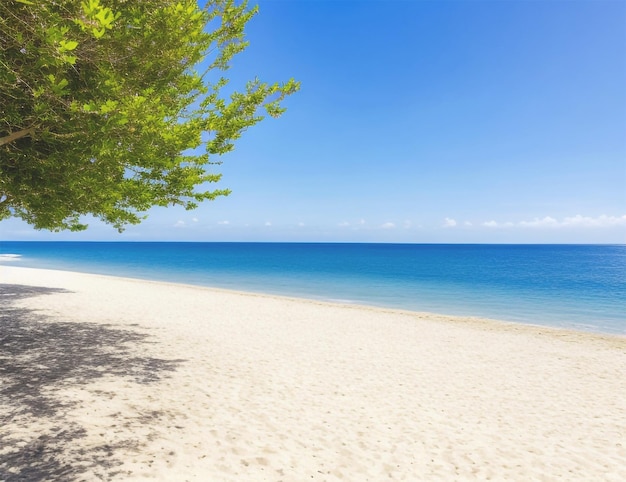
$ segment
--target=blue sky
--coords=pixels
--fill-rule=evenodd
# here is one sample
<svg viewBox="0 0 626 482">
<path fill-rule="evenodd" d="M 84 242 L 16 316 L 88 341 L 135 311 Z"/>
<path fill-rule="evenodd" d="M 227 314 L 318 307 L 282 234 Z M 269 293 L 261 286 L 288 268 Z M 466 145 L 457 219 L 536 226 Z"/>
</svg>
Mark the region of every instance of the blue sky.
<svg viewBox="0 0 626 482">
<path fill-rule="evenodd" d="M 260 0 L 260 12 L 248 26 L 249 49 L 234 60 L 229 76 L 236 86 L 255 76 L 271 81 L 293 77 L 302 82 L 301 91 L 287 100 L 288 112 L 279 119 L 269 119 L 249 130 L 216 169 L 224 175 L 219 187 L 230 187 L 232 194 L 190 211 L 174 208 L 152 210 L 143 225 L 129 227 L 123 235 L 95 220 L 84 234 L 36 232 L 18 220 L 0 222 L 2 239 L 46 240 L 323 241 L 353 242 L 584 243 L 626 243 L 626 1 L 288 1 Z"/>
</svg>

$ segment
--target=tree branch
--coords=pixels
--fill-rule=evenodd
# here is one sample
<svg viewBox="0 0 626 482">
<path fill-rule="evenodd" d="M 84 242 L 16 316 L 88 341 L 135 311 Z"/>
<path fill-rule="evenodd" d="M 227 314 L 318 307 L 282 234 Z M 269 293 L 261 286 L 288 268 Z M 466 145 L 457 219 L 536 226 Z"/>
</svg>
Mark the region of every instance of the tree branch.
<svg viewBox="0 0 626 482">
<path fill-rule="evenodd" d="M 10 143 L 18 139 L 28 136 L 32 136 L 35 131 L 35 127 L 31 127 L 29 128 L 20 130 L 10 134 L 7 136 L 0 138 L 0 146 Z"/>
</svg>

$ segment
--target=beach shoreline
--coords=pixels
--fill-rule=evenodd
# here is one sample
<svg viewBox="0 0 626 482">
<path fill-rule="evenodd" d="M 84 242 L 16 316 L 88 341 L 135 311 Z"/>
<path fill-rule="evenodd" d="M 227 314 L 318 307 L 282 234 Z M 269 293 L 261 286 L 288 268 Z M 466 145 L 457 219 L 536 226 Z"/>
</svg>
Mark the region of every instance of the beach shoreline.
<svg viewBox="0 0 626 482">
<path fill-rule="evenodd" d="M 428 245 L 299 243 L 237 243 L 99 242 L 2 242 L 2 251 L 9 255 L 5 264 L 23 267 L 55 269 L 196 285 L 249 292 L 441 314 L 464 317 L 468 316 L 591 332 L 626 335 L 625 305 L 626 287 L 623 280 L 624 246 Z"/>
<path fill-rule="evenodd" d="M 547 327 L 328 302 L 151 281 L 1 265 L 4 355 L 2 378 L 0 478 L 56 474 L 66 479 L 147 480 L 455 480 L 514 479 L 623 480 L 626 476 L 626 403 L 620 395 L 626 392 L 626 337 Z"/>
<path fill-rule="evenodd" d="M 339 308 L 353 308 L 357 310 L 370 310 L 381 313 L 393 313 L 412 316 L 425 317 L 447 323 L 461 323 L 467 326 L 474 324 L 479 327 L 519 331 L 529 329 L 531 333 L 544 333 L 552 332 L 556 335 L 563 336 L 569 334 L 573 336 L 583 335 L 604 340 L 626 340 L 626 334 L 609 331 L 598 331 L 596 327 L 589 327 L 573 325 L 562 326 L 550 324 L 533 323 L 510 319 L 506 320 L 487 316 L 473 315 L 464 315 L 431 311 L 414 310 L 405 308 L 364 303 L 359 301 L 301 295 L 297 294 L 293 295 L 199 284 L 194 284 L 176 281 L 168 281 L 161 279 L 110 275 L 112 274 L 84 271 L 78 271 L 54 268 L 41 268 L 23 267 L 12 263 L 10 264 L 0 264 L 0 268 L 18 268 L 24 270 L 33 270 L 38 272 L 69 273 L 113 280 L 142 283 L 147 285 L 153 284 L 192 289 L 205 290 L 211 292 L 242 296 L 257 297 L 296 302 Z"/>
</svg>

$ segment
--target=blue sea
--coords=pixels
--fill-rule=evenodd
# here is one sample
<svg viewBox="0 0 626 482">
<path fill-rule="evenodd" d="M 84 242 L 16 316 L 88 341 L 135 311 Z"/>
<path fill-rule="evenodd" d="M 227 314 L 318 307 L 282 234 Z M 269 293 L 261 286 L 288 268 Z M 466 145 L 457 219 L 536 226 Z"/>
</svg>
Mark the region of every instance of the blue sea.
<svg viewBox="0 0 626 482">
<path fill-rule="evenodd" d="M 305 298 L 456 315 L 487 317 L 502 320 L 607 333 L 626 334 L 626 245 L 494 245 L 262 243 L 98 242 L 0 242 L 0 264 L 75 271 L 190 284 Z"/>
</svg>

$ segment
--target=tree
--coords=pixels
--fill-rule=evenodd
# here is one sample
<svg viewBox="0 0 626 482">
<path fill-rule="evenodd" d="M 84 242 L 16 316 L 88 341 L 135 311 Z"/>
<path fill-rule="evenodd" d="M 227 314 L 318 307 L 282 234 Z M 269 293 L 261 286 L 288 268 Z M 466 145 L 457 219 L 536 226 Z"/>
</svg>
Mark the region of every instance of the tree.
<svg viewBox="0 0 626 482">
<path fill-rule="evenodd" d="M 228 81 L 218 73 L 228 69 L 231 59 L 245 48 L 244 27 L 258 10 L 230 0 L 210 0 L 201 8 L 195 0 L 1 0 L 0 5 L 0 220 L 13 216 L 19 217 L 41 230 L 85 230 L 80 217 L 89 213 L 121 230 L 128 224 L 138 224 L 151 206 L 181 205 L 192 210 L 201 201 L 228 194 L 226 189 L 207 190 L 208 183 L 219 181 L 221 175 L 205 171 L 207 165 L 220 163 L 219 156 L 233 149 L 233 142 L 267 114 L 277 117 L 284 111 L 280 101 L 300 88 L 297 82 L 267 84 L 256 79 L 248 82 L 243 91 L 224 95 Z"/>
</svg>

